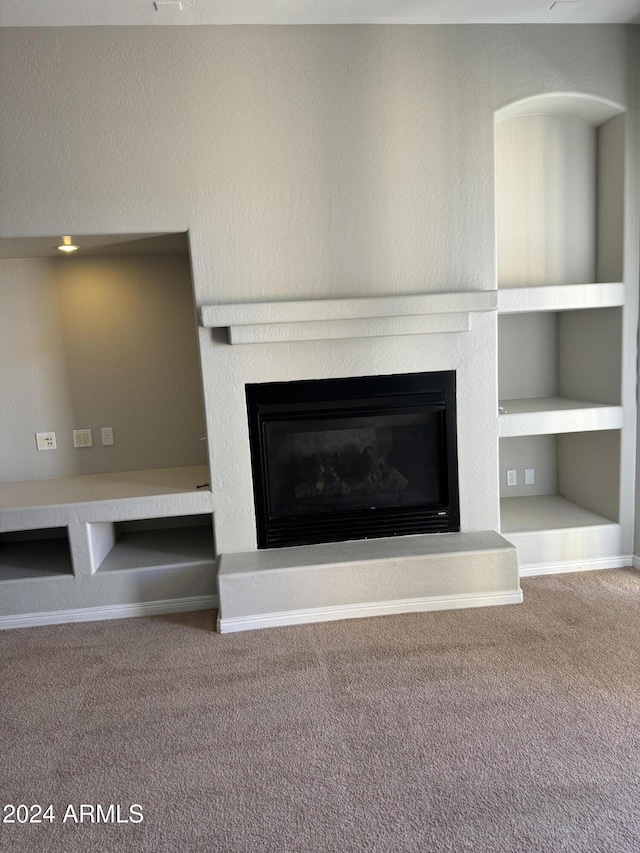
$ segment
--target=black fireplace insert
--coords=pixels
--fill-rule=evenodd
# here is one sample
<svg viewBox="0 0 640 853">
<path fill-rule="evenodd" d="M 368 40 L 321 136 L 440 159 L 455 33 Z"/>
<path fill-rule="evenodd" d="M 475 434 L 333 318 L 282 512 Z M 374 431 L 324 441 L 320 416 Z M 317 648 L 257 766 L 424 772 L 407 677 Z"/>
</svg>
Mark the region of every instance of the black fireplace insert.
<svg viewBox="0 0 640 853">
<path fill-rule="evenodd" d="M 251 384 L 246 386 L 257 530 L 258 548 L 267 548 L 426 533 L 451 532 L 460 530 L 456 425 L 455 371 L 445 371 L 339 379 Z"/>
</svg>

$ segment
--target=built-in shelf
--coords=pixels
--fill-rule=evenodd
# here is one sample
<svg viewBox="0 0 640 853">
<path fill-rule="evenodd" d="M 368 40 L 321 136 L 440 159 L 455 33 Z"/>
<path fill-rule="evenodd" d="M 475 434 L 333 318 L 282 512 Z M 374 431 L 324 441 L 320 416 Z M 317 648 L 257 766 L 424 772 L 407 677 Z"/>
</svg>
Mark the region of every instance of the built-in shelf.
<svg viewBox="0 0 640 853">
<path fill-rule="evenodd" d="M 620 340 L 623 326 L 622 309 L 616 306 L 595 309 L 502 314 L 498 320 L 498 337 L 499 343 L 498 366 L 500 404 L 510 413 L 541 412 L 546 409 L 555 414 L 559 429 L 544 425 L 542 431 L 566 431 L 576 425 L 576 429 L 621 428 L 621 413 L 614 412 L 621 404 L 621 352 L 613 343 Z M 518 432 L 500 433 L 511 435 L 529 431 L 520 418 L 511 418 L 519 423 Z M 532 431 L 540 432 L 541 417 L 530 418 Z M 599 404 L 609 408 L 610 412 L 600 411 L 596 414 Z M 578 411 L 586 408 L 593 410 L 579 415 Z M 598 426 L 598 419 L 602 419 L 603 427 Z M 574 415 L 560 414 L 563 410 Z"/>
<path fill-rule="evenodd" d="M 207 466 L 193 466 L 184 468 L 158 469 L 17 482 L 0 484 L 0 532 L 4 531 L 63 526 L 73 522 L 121 521 L 139 518 L 211 513 L 213 509 Z"/>
<path fill-rule="evenodd" d="M 559 397 L 500 400 L 499 437 L 507 437 L 615 429 L 621 429 L 623 425 L 623 407 L 614 406 Z"/>
<path fill-rule="evenodd" d="M 501 533 L 506 536 L 515 533 L 534 532 L 599 526 L 616 524 L 616 522 L 588 510 L 560 495 L 556 494 L 525 497 L 501 498 Z"/>
<path fill-rule="evenodd" d="M 67 530 L 63 528 L 43 531 L 30 531 L 19 534 L 0 534 L 0 582 L 73 577 L 73 572 Z"/>
<path fill-rule="evenodd" d="M 633 372 L 635 337 L 629 334 L 628 319 L 633 307 L 626 304 L 623 277 L 625 222 L 625 115 L 622 107 L 601 99 L 569 93 L 550 93 L 508 105 L 496 113 L 495 137 L 498 300 L 498 342 L 501 532 L 517 547 L 521 575 L 626 565 L 631 548 L 627 497 L 623 493 L 631 485 L 626 469 L 636 442 L 622 437 L 631 420 L 625 408 L 632 402 L 624 372 Z"/>
<path fill-rule="evenodd" d="M 151 529 L 132 529 L 125 523 L 117 533 L 116 543 L 98 568 L 100 574 L 118 571 L 151 568 L 174 568 L 204 563 L 212 563 L 214 559 L 213 535 L 211 517 L 196 525 Z"/>
<path fill-rule="evenodd" d="M 518 287 L 500 286 L 498 292 L 498 310 L 500 314 L 515 313 L 525 313 L 545 311 L 564 311 L 623 306 L 625 301 L 625 288 L 623 283 L 617 282 L 597 283 Z"/>
<path fill-rule="evenodd" d="M 611 568 L 629 565 L 631 557 L 623 553 L 622 538 L 622 528 L 620 524 L 585 508 L 560 495 L 556 494 L 501 499 L 501 534 L 517 548 L 521 576 L 583 570 L 594 568 Z"/>
<path fill-rule="evenodd" d="M 207 467 L 198 466 L 188 468 L 162 469 L 0 484 L 0 581 L 67 577 L 75 575 L 93 576 L 98 568 L 102 574 L 125 569 L 156 568 L 210 568 L 213 573 L 214 555 L 212 520 L 212 500 Z"/>
</svg>

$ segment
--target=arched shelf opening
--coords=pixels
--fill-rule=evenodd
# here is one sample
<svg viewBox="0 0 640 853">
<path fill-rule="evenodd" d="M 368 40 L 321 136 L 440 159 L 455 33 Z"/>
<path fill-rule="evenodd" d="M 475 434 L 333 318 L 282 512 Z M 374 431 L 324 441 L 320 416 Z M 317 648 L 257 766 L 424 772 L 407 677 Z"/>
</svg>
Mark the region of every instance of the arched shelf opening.
<svg viewBox="0 0 640 853">
<path fill-rule="evenodd" d="M 495 112 L 495 119 L 496 123 L 512 118 L 531 115 L 552 115 L 570 117 L 596 127 L 600 126 L 616 116 L 625 113 L 625 107 L 611 100 L 581 93 L 567 92 L 559 92 L 532 96 L 509 103 Z"/>
<path fill-rule="evenodd" d="M 500 108 L 495 114 L 495 147 L 497 274 L 499 288 L 538 287 L 618 282 L 622 280 L 623 239 L 625 110 L 618 104 L 602 98 L 575 93 L 553 93 L 523 99 Z"/>
</svg>

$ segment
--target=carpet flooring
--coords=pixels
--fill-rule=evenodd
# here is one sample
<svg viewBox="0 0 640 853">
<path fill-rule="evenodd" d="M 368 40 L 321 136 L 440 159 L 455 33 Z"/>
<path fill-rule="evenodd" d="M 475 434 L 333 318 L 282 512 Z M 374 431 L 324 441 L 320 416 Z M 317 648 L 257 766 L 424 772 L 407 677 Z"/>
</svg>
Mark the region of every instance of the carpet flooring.
<svg viewBox="0 0 640 853">
<path fill-rule="evenodd" d="M 214 633 L 212 612 L 14 630 L 0 633 L 0 804 L 51 805 L 52 822 L 0 824 L 0 849 L 11 853 L 97 851 L 264 853 L 410 853 L 508 853 L 607 853 L 640 851 L 640 574 L 629 569 L 523 579 L 525 601 L 522 605 L 372 618 L 220 636 Z"/>
</svg>

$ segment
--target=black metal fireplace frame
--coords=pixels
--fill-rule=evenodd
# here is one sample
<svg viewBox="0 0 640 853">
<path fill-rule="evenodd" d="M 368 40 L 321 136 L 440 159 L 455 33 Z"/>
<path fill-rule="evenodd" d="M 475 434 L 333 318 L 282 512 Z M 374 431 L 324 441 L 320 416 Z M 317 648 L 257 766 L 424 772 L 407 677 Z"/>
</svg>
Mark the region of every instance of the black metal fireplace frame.
<svg viewBox="0 0 640 853">
<path fill-rule="evenodd" d="M 253 384 L 246 385 L 246 391 L 258 545 L 259 549 L 424 533 L 455 532 L 460 530 L 458 477 L 455 370 L 423 373 Z M 267 479 L 264 426 L 274 420 L 317 418 L 320 412 L 324 420 L 356 413 L 360 414 L 438 412 L 441 419 L 440 435 L 443 446 L 441 450 L 446 463 L 443 486 L 446 498 L 443 502 L 424 504 L 413 507 L 386 507 L 295 515 L 279 518 L 270 513 Z"/>
</svg>

